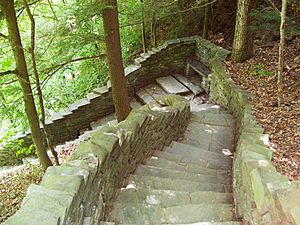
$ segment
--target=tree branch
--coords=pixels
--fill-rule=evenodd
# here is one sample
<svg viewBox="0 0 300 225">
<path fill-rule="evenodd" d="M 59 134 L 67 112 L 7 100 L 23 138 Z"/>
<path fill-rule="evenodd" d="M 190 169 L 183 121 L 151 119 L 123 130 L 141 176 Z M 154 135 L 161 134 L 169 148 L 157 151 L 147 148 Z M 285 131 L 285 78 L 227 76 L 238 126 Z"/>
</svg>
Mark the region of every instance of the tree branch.
<svg viewBox="0 0 300 225">
<path fill-rule="evenodd" d="M 0 33 L 0 37 L 7 39 L 8 39 L 8 36 L 3 34 L 4 33 Z"/>
<path fill-rule="evenodd" d="M 166 17 L 172 16 L 183 13 L 191 11 L 197 9 L 206 7 L 206 6 L 214 4 L 216 1 L 217 3 L 217 0 L 213 0 L 211 1 L 206 3 L 202 5 L 195 6 L 184 10 L 168 14 L 163 16 L 157 19 L 167 18 Z"/>
<path fill-rule="evenodd" d="M 275 6 L 277 5 L 273 4 L 275 3 L 270 0 L 266 0 L 267 3 L 270 3 L 273 9 L 276 13 L 280 15 L 281 13 L 281 11 Z"/>
<path fill-rule="evenodd" d="M 103 58 L 107 55 L 105 54 L 99 54 L 101 55 L 91 56 L 83 57 L 70 60 L 67 61 L 63 63 L 59 64 L 47 69 L 48 70 L 54 70 L 54 71 L 48 74 L 40 84 L 44 86 L 47 81 L 48 81 L 50 77 L 54 75 L 56 73 L 62 68 L 66 65 L 70 63 L 86 60 L 94 59 L 99 58 L 97 59 L 102 58 Z"/>
<path fill-rule="evenodd" d="M 14 70 L 10 70 L 2 72 L 0 72 L 0 77 L 3 76 L 5 76 L 11 74 L 15 74 L 16 75 L 17 74 L 17 70 L 16 69 Z"/>
<path fill-rule="evenodd" d="M 101 55 L 91 56 L 83 57 L 69 60 L 60 64 L 56 65 L 53 66 L 47 69 L 46 70 L 46 71 L 50 71 L 54 69 L 60 68 L 70 63 L 86 60 L 98 58 L 102 58 L 106 56 L 106 54 L 99 54 Z"/>
</svg>

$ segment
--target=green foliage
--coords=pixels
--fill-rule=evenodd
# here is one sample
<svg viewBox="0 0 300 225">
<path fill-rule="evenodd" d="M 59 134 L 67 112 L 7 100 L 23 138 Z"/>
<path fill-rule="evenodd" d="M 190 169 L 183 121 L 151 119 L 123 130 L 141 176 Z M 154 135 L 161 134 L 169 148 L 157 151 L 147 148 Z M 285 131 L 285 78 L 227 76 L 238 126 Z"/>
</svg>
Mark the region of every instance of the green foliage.
<svg viewBox="0 0 300 225">
<path fill-rule="evenodd" d="M 252 65 L 250 69 L 250 74 L 254 76 L 264 77 L 268 77 L 273 76 L 272 72 L 267 71 L 264 67 L 264 66 L 260 64 L 255 64 L 257 65 Z"/>
<path fill-rule="evenodd" d="M 0 166 L 2 166 L 20 164 L 24 158 L 32 155 L 36 152 L 33 145 L 27 146 L 24 144 L 24 140 L 22 139 L 11 139 L 11 136 L 13 136 L 16 134 L 13 132 L 7 131 L 4 137 L 0 140 L 3 143 L 3 147 L 5 144 L 5 148 L 0 148 Z"/>
<path fill-rule="evenodd" d="M 251 26 L 251 30 L 256 34 L 256 36 L 267 41 L 272 39 L 273 38 L 278 38 L 279 36 L 280 18 L 280 14 L 273 9 L 273 8 L 263 6 L 261 6 L 256 9 L 257 10 L 253 10 L 251 14 L 253 19 Z M 300 34 L 300 18 L 296 17 L 291 14 L 287 16 L 286 21 L 286 35 L 289 36 Z"/>
<path fill-rule="evenodd" d="M 71 0 L 67 1 L 58 0 L 54 1 L 35 1 L 30 7 L 36 21 L 36 61 L 42 87 L 46 112 L 48 116 L 83 97 L 97 87 L 105 85 L 108 79 L 108 67 L 105 59 L 94 57 L 105 53 L 104 35 L 103 24 L 101 14 L 104 5 L 99 1 Z M 170 0 L 144 0 L 144 4 L 135 0 L 118 0 L 119 8 L 120 31 L 123 57 L 125 66 L 130 63 L 135 55 L 141 52 L 141 23 L 144 19 L 148 44 L 149 49 L 151 45 L 151 25 L 155 16 L 157 26 L 158 40 L 182 36 L 186 29 L 189 29 L 191 21 L 198 21 L 197 16 L 201 9 L 189 11 L 185 13 L 175 14 L 178 12 L 189 7 L 194 7 L 198 1 L 182 0 L 178 1 Z M 5 76 L 0 76 L 0 121 L 1 125 L 0 136 L 0 142 L 9 146 L 9 151 L 12 156 L 17 154 L 17 158 L 31 153 L 32 149 L 20 149 L 20 143 L 11 142 L 11 136 L 29 129 L 24 108 L 21 89 L 16 75 L 12 74 Z M 18 21 L 34 96 L 37 104 L 36 88 L 34 84 L 33 71 L 29 48 L 31 43 L 30 21 L 25 10 L 21 10 L 23 2 L 18 0 L 16 6 L 18 17 Z M 15 64 L 12 52 L 7 39 L 0 37 L 0 71 L 15 70 Z M 4 22 L 0 17 L 0 32 L 7 36 L 8 32 Z M 84 60 L 74 60 L 89 58 Z"/>
</svg>

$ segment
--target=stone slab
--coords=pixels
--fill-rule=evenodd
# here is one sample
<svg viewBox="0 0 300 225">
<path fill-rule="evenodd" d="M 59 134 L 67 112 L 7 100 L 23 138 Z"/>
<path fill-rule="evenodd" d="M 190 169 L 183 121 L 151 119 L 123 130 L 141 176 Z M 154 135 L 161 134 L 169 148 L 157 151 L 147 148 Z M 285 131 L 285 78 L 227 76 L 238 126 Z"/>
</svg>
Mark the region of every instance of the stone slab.
<svg viewBox="0 0 300 225">
<path fill-rule="evenodd" d="M 146 90 L 143 89 L 139 90 L 137 93 L 136 91 L 136 95 L 138 99 L 138 100 L 144 104 L 148 104 L 153 101 L 154 101 L 154 99 Z"/>
<path fill-rule="evenodd" d="M 190 204 L 190 197 L 188 192 L 183 192 L 167 190 L 160 190 L 140 189 L 125 189 L 121 190 L 116 200 L 117 202 L 122 203 L 138 203 L 154 205 L 159 205 L 162 207 L 167 207 L 185 204 Z"/>
<path fill-rule="evenodd" d="M 212 169 L 206 168 L 200 165 L 195 164 L 191 164 L 176 162 L 161 158 L 156 157 L 152 157 L 146 162 L 146 166 L 147 165 L 164 168 L 187 172 L 192 173 L 204 174 L 209 175 L 215 175 L 219 174 L 228 175 L 229 172 L 230 174 L 230 170 L 222 170 Z"/>
<path fill-rule="evenodd" d="M 197 155 L 197 157 L 208 160 L 223 160 L 227 162 L 231 162 L 231 159 L 226 156 L 223 154 L 218 153 L 206 150 L 206 149 L 199 146 L 198 147 L 185 144 L 174 141 L 171 146 L 166 148 L 166 151 L 172 153 L 176 153 L 180 154 L 182 153 L 186 155 L 187 152 L 192 154 L 193 155 Z"/>
<path fill-rule="evenodd" d="M 135 98 L 134 98 L 130 101 L 130 105 L 133 109 L 137 109 L 141 107 L 143 105 Z"/>
<path fill-rule="evenodd" d="M 152 98 L 156 100 L 157 99 L 167 95 L 167 94 L 161 87 L 156 84 L 151 84 L 142 89 L 145 90 L 151 97 L 152 95 Z"/>
<path fill-rule="evenodd" d="M 191 203 L 194 204 L 233 204 L 233 195 L 230 193 L 221 193 L 209 191 L 207 192 L 194 192 L 190 194 Z"/>
<path fill-rule="evenodd" d="M 189 92 L 189 90 L 183 85 L 179 82 L 173 77 L 171 76 L 166 76 L 168 77 L 163 77 L 156 79 L 157 83 L 168 93 L 173 94 L 185 94 Z"/>
<path fill-rule="evenodd" d="M 129 183 L 136 187 L 137 188 L 149 188 L 159 190 L 170 190 L 188 192 L 204 191 L 225 192 L 231 193 L 232 190 L 230 185 L 219 184 L 215 183 L 199 182 L 186 180 L 178 178 L 164 178 L 158 177 L 144 176 L 132 175 L 131 177 L 130 175 Z"/>
<path fill-rule="evenodd" d="M 175 224 L 203 222 L 211 221 L 218 222 L 229 221 L 234 220 L 233 205 L 229 204 L 202 204 L 194 205 L 184 205 L 166 208 L 162 209 L 164 215 L 162 219 L 164 223 L 171 223 Z"/>
<path fill-rule="evenodd" d="M 175 178 L 179 177 L 184 180 L 195 181 L 199 182 L 218 183 L 227 184 L 231 182 L 230 178 L 226 176 L 216 176 L 199 174 L 182 172 L 183 171 L 177 171 L 151 166 L 139 165 L 135 173 L 136 175 L 149 176 L 155 176 L 163 178 Z"/>
<path fill-rule="evenodd" d="M 194 84 L 187 76 L 185 76 L 178 74 L 174 74 L 173 76 L 179 81 L 183 84 L 195 95 L 199 95 L 199 94 L 204 92 L 204 90 L 200 87 L 200 83 L 199 85 Z"/>
<path fill-rule="evenodd" d="M 188 157 L 186 158 L 181 155 L 167 152 L 159 152 L 159 151 L 154 153 L 154 156 L 172 161 L 174 161 L 178 163 L 190 164 L 194 164 L 207 168 L 213 169 L 217 169 L 226 170 L 231 169 L 231 164 L 225 164 L 221 162 L 219 162 L 215 160 L 206 160 L 199 158 L 192 157 Z"/>
<path fill-rule="evenodd" d="M 117 223 L 117 224 L 121 223 L 134 224 L 160 224 L 161 222 L 161 207 L 157 205 L 142 204 L 122 203 L 116 203 L 115 202 L 114 207 L 109 216 L 108 221 L 113 221 Z"/>
</svg>

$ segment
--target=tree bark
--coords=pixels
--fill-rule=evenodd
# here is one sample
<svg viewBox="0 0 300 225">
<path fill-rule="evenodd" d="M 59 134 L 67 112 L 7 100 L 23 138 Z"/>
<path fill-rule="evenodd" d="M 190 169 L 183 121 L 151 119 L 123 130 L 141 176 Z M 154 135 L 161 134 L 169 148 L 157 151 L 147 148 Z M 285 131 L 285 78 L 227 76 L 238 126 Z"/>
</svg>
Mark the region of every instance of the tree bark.
<svg viewBox="0 0 300 225">
<path fill-rule="evenodd" d="M 40 129 L 38 117 L 37 112 L 35 105 L 30 82 L 26 63 L 22 44 L 18 26 L 17 21 L 16 14 L 14 6 L 14 0 L 0 0 L 0 6 L 6 20 L 9 33 L 9 38 L 12 48 L 15 60 L 16 61 L 17 75 L 22 89 L 26 115 L 28 119 L 34 144 L 36 148 L 36 151 L 43 169 L 46 170 L 47 167 L 52 165 L 51 161 L 48 156 L 43 142 L 43 137 L 42 133 Z"/>
<path fill-rule="evenodd" d="M 279 52 L 278 71 L 277 88 L 277 92 L 278 106 L 279 108 L 282 102 L 282 79 L 283 67 L 283 63 L 284 59 L 283 58 L 285 42 L 285 22 L 286 16 L 287 0 L 282 0 L 281 18 L 280 31 L 280 37 Z"/>
<path fill-rule="evenodd" d="M 234 38 L 232 54 L 232 58 L 235 63 L 237 63 L 242 62 L 252 57 L 253 53 L 253 37 L 252 33 L 249 28 L 251 21 L 250 11 L 254 8 L 256 0 L 238 0 L 236 17 L 236 21 Z"/>
<path fill-rule="evenodd" d="M 110 77 L 112 89 L 112 92 L 115 109 L 117 119 L 119 122 L 123 120 L 127 117 L 131 110 L 126 83 L 122 58 L 121 48 L 119 27 L 118 14 L 117 0 L 105 0 L 106 6 L 103 10 L 102 14 L 105 34 L 106 49 L 109 67 Z"/>
<path fill-rule="evenodd" d="M 211 5 L 207 5 L 205 8 L 205 16 L 203 26 L 203 30 L 202 37 L 206 39 L 208 36 L 209 29 L 210 19 L 211 9 Z"/>
</svg>

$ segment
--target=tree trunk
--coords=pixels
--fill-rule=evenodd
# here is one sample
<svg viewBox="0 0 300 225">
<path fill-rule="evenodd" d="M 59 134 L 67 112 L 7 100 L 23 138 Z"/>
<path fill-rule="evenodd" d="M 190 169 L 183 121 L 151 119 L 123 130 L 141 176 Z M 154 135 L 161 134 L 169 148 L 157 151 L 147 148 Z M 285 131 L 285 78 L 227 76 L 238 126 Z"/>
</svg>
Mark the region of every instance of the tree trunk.
<svg viewBox="0 0 300 225">
<path fill-rule="evenodd" d="M 203 26 L 203 32 L 202 37 L 206 39 L 208 36 L 209 28 L 210 20 L 210 16 L 211 6 L 209 3 L 205 8 L 205 16 Z"/>
<path fill-rule="evenodd" d="M 249 28 L 251 20 L 250 11 L 254 8 L 255 2 L 257 0 L 238 0 L 236 17 L 236 21 L 234 38 L 232 54 L 232 58 L 235 63 L 243 62 L 244 61 L 252 57 L 253 53 L 253 37 L 252 33 Z"/>
<path fill-rule="evenodd" d="M 43 95 L 40 82 L 38 69 L 37 66 L 35 54 L 35 20 L 33 15 L 30 10 L 27 0 L 24 0 L 24 6 L 29 18 L 30 18 L 31 24 L 31 47 L 29 50 L 31 57 L 32 65 L 34 73 L 37 92 L 40 107 L 41 113 L 41 120 L 43 127 L 43 132 L 45 136 L 47 144 L 54 158 L 56 165 L 59 165 L 58 155 L 54 148 L 54 146 L 50 138 L 50 132 L 46 125 L 46 117 L 44 105 Z"/>
<path fill-rule="evenodd" d="M 283 64 L 283 58 L 285 42 L 285 22 L 286 16 L 287 0 L 282 0 L 281 18 L 280 33 L 279 55 L 278 68 L 278 74 L 277 87 L 277 91 L 278 107 L 281 105 L 282 101 L 282 82 Z"/>
<path fill-rule="evenodd" d="M 156 11 L 153 11 L 152 17 L 151 28 L 152 44 L 153 47 L 156 47 L 157 45 L 157 28 L 156 30 L 157 26 Z"/>
<path fill-rule="evenodd" d="M 123 120 L 127 117 L 131 110 L 129 102 L 128 91 L 126 85 L 126 81 L 125 77 L 123 64 L 122 59 L 121 47 L 120 38 L 119 28 L 118 13 L 117 0 L 107 0 L 104 2 L 108 5 L 103 9 L 103 20 L 105 35 L 106 49 L 109 67 L 113 98 L 116 114 L 117 119 L 119 122 Z"/>
<path fill-rule="evenodd" d="M 34 144 L 35 144 L 37 154 L 39 158 L 41 164 L 44 170 L 49 166 L 53 165 L 52 164 L 47 154 L 43 141 L 43 136 L 39 126 L 39 122 L 31 87 L 26 63 L 23 48 L 21 41 L 14 5 L 14 0 L 0 0 L 0 6 L 5 19 L 6 20 L 9 33 L 9 37 L 10 43 L 12 47 L 17 69 L 17 75 L 22 89 L 24 102 L 25 106 L 25 110 L 29 123 Z"/>
<path fill-rule="evenodd" d="M 143 52 L 146 53 L 147 51 L 146 35 L 145 26 L 145 15 L 144 4 L 143 0 L 140 0 L 142 5 L 142 19 L 141 26 L 142 40 Z"/>
</svg>

